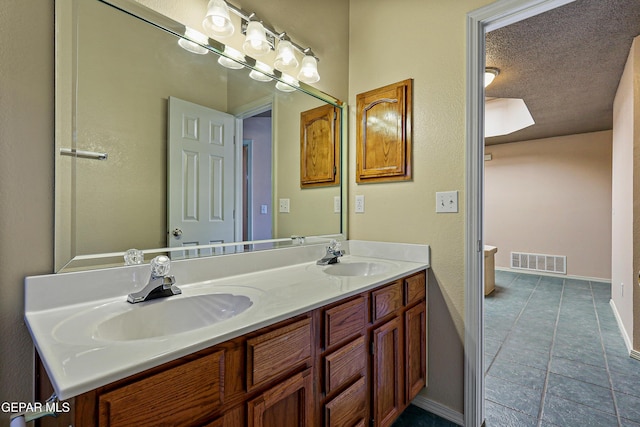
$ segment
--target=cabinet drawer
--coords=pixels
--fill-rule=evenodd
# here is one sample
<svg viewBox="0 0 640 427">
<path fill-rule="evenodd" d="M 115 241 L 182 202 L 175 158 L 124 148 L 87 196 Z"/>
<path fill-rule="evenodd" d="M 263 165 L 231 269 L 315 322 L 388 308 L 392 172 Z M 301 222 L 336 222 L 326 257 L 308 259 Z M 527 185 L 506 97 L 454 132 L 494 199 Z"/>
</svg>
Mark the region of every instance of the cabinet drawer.
<svg viewBox="0 0 640 427">
<path fill-rule="evenodd" d="M 222 404 L 223 397 L 222 393 L 224 358 L 224 351 L 220 351 L 146 378 L 99 396 L 99 425 L 112 427 L 123 426 L 156 426 L 160 421 L 166 425 L 183 425 L 191 423 L 211 414 Z"/>
<path fill-rule="evenodd" d="M 403 302 L 402 299 L 402 281 L 398 281 L 379 290 L 372 291 L 371 295 L 373 320 L 377 320 L 389 314 L 402 307 Z"/>
<path fill-rule="evenodd" d="M 325 405 L 325 425 L 329 427 L 348 427 L 356 425 L 364 425 L 364 421 L 366 413 L 366 382 L 364 376 L 355 383 Z"/>
<path fill-rule="evenodd" d="M 410 305 L 413 303 L 423 299 L 426 297 L 426 287 L 425 272 L 420 273 L 404 279 L 405 293 L 405 305 Z"/>
<path fill-rule="evenodd" d="M 325 357 L 324 363 L 325 371 L 325 393 L 328 394 L 339 388 L 351 379 L 358 375 L 364 376 L 365 374 L 367 355 L 364 336 L 359 338 L 335 351 L 329 355 Z"/>
<path fill-rule="evenodd" d="M 307 318 L 247 340 L 247 386 L 249 390 L 254 388 L 300 366 L 311 359 L 311 320 Z"/>
<path fill-rule="evenodd" d="M 365 298 L 361 296 L 353 300 L 329 309 L 324 312 L 325 338 L 325 349 L 363 332 L 366 321 L 366 317 Z"/>
</svg>

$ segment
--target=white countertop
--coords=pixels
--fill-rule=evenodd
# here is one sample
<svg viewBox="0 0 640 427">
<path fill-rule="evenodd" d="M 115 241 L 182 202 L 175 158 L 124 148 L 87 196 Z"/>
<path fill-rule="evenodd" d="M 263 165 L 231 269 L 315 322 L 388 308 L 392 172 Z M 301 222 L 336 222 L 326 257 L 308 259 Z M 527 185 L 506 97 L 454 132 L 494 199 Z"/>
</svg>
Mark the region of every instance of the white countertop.
<svg viewBox="0 0 640 427">
<path fill-rule="evenodd" d="M 183 294 L 168 298 L 177 299 L 207 293 L 228 293 L 249 296 L 253 303 L 249 309 L 229 320 L 174 335 L 124 341 L 112 341 L 96 338 L 93 333 L 97 322 L 107 313 L 113 314 L 136 309 L 146 303 L 130 304 L 126 301 L 127 294 L 139 289 L 148 276 L 148 266 L 123 267 L 96 271 L 29 277 L 25 279 L 25 318 L 35 344 L 59 399 L 64 400 L 145 370 L 344 298 L 367 290 L 429 267 L 429 248 L 425 245 L 410 245 L 352 241 L 344 243 L 348 254 L 341 259 L 342 263 L 361 262 L 378 262 L 389 266 L 384 273 L 371 276 L 332 276 L 323 272 L 324 266 L 315 265 L 315 261 L 324 250 L 323 245 L 216 257 L 174 263 L 172 271 Z M 297 262 L 286 266 L 287 260 Z"/>
</svg>

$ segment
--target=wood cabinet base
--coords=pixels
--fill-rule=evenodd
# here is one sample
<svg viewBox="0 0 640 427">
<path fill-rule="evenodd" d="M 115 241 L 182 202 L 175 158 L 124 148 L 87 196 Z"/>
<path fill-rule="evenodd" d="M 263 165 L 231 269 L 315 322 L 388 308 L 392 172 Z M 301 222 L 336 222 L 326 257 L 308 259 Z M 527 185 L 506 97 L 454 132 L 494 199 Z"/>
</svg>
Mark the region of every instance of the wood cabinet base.
<svg viewBox="0 0 640 427">
<path fill-rule="evenodd" d="M 424 271 L 317 309 L 113 383 L 76 397 L 72 402 L 72 412 L 61 417 L 42 419 L 40 426 L 87 426 L 110 427 L 124 426 L 289 427 L 316 427 L 389 426 L 426 384 L 427 372 L 426 275 Z M 39 381 L 41 400 L 49 390 L 43 381 Z"/>
</svg>

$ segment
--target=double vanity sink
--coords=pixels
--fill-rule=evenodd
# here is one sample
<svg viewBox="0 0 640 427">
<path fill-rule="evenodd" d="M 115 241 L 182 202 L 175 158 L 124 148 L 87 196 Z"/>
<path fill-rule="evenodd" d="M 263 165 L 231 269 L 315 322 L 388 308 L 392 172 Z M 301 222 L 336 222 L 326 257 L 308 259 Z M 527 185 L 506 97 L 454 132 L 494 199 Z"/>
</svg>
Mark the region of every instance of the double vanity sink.
<svg viewBox="0 0 640 427">
<path fill-rule="evenodd" d="M 429 248 L 424 245 L 408 245 L 353 241 L 347 243 L 347 253 L 337 264 L 315 265 L 325 247 L 318 245 L 174 262 L 172 270 L 182 294 L 133 304 L 127 303 L 127 294 L 140 289 L 149 275 L 148 266 L 133 266 L 93 271 L 31 277 L 26 279 L 26 321 L 57 395 L 62 401 L 117 380 L 308 311 L 429 267 Z"/>
</svg>

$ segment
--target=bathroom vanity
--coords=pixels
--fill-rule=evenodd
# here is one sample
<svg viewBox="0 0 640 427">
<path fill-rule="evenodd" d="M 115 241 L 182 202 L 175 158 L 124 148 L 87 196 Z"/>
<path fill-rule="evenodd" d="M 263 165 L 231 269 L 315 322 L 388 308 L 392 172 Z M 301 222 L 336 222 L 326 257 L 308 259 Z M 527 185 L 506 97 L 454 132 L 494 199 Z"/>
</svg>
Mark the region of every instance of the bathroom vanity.
<svg viewBox="0 0 640 427">
<path fill-rule="evenodd" d="M 390 425 L 427 383 L 427 293 L 428 246 L 346 241 L 347 254 L 338 265 L 316 266 L 324 246 L 319 245 L 174 263 L 176 279 L 184 278 L 181 295 L 139 304 L 126 304 L 126 296 L 107 296 L 101 286 L 112 277 L 114 293 L 121 293 L 124 288 L 116 277 L 132 277 L 147 266 L 27 278 L 27 322 L 57 395 L 74 403 L 69 422 L 76 426 L 182 425 L 187 426 L 385 426 Z M 197 301 L 203 296 L 219 294 L 248 295 L 253 305 L 230 319 L 176 332 L 173 325 L 135 335 L 128 331 L 145 325 L 124 325 L 121 334 L 104 332 L 103 323 L 122 315 L 121 308 L 128 313 L 185 300 Z M 75 301 L 47 308 L 56 299 L 36 295 L 47 285 L 67 287 L 65 295 L 74 295 L 73 287 L 94 287 L 90 293 L 103 292 L 100 299 L 85 302 Z M 212 274 L 212 264 L 223 262 L 229 275 L 202 281 L 200 275 Z M 75 333 L 64 330 L 74 325 Z M 129 313 L 124 318 L 135 323 Z M 156 322 L 154 313 L 147 320 Z M 113 311 L 106 315 L 104 306 Z"/>
</svg>

